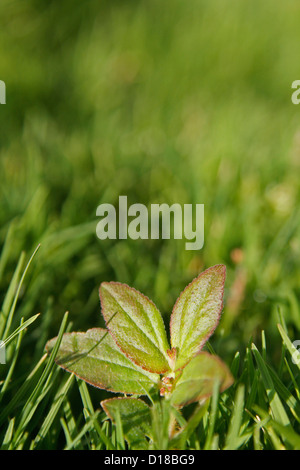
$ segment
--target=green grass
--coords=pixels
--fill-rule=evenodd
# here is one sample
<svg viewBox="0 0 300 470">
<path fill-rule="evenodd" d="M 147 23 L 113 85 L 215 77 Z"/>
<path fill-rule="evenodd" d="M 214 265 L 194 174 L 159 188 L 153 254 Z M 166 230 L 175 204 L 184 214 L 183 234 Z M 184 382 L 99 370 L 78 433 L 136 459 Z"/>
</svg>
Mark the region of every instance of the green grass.
<svg viewBox="0 0 300 470">
<path fill-rule="evenodd" d="M 204 403 L 187 407 L 180 415 L 174 413 L 166 401 L 152 403 L 152 421 L 150 433 L 149 449 L 165 450 L 170 449 L 300 449 L 300 409 L 299 364 L 294 364 L 290 357 L 297 351 L 290 341 L 284 322 L 278 324 L 278 344 L 280 355 L 276 369 L 269 364 L 266 336 L 262 331 L 261 352 L 252 341 L 244 351 L 236 353 L 231 364 L 231 371 L 235 379 L 234 385 L 220 395 L 216 387 L 212 398 Z M 6 349 L 7 364 L 1 364 L 2 379 L 0 383 L 0 435 L 1 449 L 100 449 L 117 450 L 132 449 L 124 437 L 122 420 L 118 420 L 115 424 L 110 423 L 97 400 L 103 392 L 92 389 L 80 380 L 58 368 L 54 361 L 63 333 L 70 330 L 68 311 L 63 317 L 59 330 L 56 344 L 50 356 L 43 355 L 38 362 L 29 364 L 26 373 L 18 370 L 18 362 L 24 363 L 19 357 L 20 350 L 27 351 L 26 338 L 34 323 L 39 321 L 38 314 L 25 321 L 23 317 L 19 320 L 15 313 L 15 306 L 27 301 L 19 298 L 27 272 L 33 266 L 35 250 L 22 275 L 18 265 L 4 302 L 11 305 L 9 314 L 5 316 L 1 327 L 7 334 L 3 336 Z M 168 434 L 173 415 L 182 427 L 182 431 L 173 437 Z M 19 321 L 21 326 L 12 328 Z M 283 321 L 279 314 L 278 322 Z M 211 344 L 208 348 L 213 351 Z"/>
<path fill-rule="evenodd" d="M 298 53 L 300 8 L 296 0 L 281 3 L 272 1 L 170 0 L 128 0 L 72 2 L 1 0 L 0 11 L 2 22 L 0 33 L 1 78 L 7 85 L 7 104 L 0 107 L 0 340 L 6 340 L 7 363 L 0 365 L 0 448 L 124 449 L 125 444 L 121 421 L 115 426 L 106 420 L 99 403 L 111 394 L 87 386 L 61 370 L 44 353 L 45 342 L 60 332 L 102 326 L 98 290 L 101 281 L 119 281 L 135 287 L 155 301 L 168 325 L 172 305 L 183 288 L 203 269 L 222 262 L 228 267 L 222 320 L 208 346 L 230 365 L 236 380 L 233 386 L 221 395 L 216 392 L 205 408 L 188 407 L 183 417 L 188 423 L 177 444 L 188 449 L 234 448 L 245 449 L 300 449 L 299 368 L 291 359 L 293 341 L 300 339 L 299 108 L 291 104 L 291 83 L 299 77 Z M 128 195 L 128 203 L 205 203 L 205 245 L 199 252 L 185 251 L 184 240 L 98 240 L 96 236 L 96 207 L 103 202 L 117 204 L 119 195 Z M 161 421 L 167 410 L 153 409 L 153 448 L 169 447 L 168 426 Z"/>
</svg>

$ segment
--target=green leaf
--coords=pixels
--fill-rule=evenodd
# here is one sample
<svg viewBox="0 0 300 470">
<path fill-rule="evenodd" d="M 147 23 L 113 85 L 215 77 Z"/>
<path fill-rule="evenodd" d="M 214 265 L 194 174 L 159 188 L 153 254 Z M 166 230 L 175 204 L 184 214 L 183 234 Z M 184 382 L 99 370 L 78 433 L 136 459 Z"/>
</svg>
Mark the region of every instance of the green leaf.
<svg viewBox="0 0 300 470">
<path fill-rule="evenodd" d="M 103 282 L 100 287 L 100 296 L 102 311 L 107 327 L 118 346 L 132 361 L 144 369 L 153 372 L 161 374 L 170 370 L 167 351 L 169 347 L 162 317 L 156 306 L 145 296 L 136 290 L 124 284 L 113 282 Z"/>
<path fill-rule="evenodd" d="M 113 398 L 101 402 L 102 407 L 112 422 L 116 424 L 121 420 L 123 431 L 125 438 L 130 445 L 130 448 L 136 450 L 143 450 L 148 449 L 148 443 L 145 436 L 151 437 L 151 411 L 148 405 L 141 400 L 133 398 Z"/>
<path fill-rule="evenodd" d="M 192 357 L 200 351 L 204 344 L 214 331 L 219 321 L 223 305 L 223 297 L 226 269 L 225 265 L 216 265 L 203 272 L 186 287 L 175 303 L 171 317 L 170 327 L 172 348 L 176 348 L 177 354 L 176 369 L 184 367 L 189 362 Z"/>
<path fill-rule="evenodd" d="M 58 365 L 77 376 L 88 383 L 96 387 L 118 393 L 138 394 L 141 395 L 148 393 L 157 383 L 159 379 L 158 375 L 150 373 L 140 368 L 134 364 L 120 351 L 111 337 L 107 330 L 99 328 L 89 329 L 86 333 L 81 332 L 65 333 L 63 337 L 57 354 L 55 360 Z M 50 353 L 55 343 L 55 337 L 47 343 L 46 348 L 47 352 Z"/>
<path fill-rule="evenodd" d="M 232 376 L 226 365 L 216 356 L 211 355 L 206 352 L 201 352 L 195 356 L 183 370 L 175 385 L 174 390 L 171 396 L 171 403 L 175 406 L 181 407 L 190 403 L 199 401 L 212 395 L 216 381 L 219 383 L 219 388 L 221 392 L 230 386 L 233 382 Z"/>
</svg>

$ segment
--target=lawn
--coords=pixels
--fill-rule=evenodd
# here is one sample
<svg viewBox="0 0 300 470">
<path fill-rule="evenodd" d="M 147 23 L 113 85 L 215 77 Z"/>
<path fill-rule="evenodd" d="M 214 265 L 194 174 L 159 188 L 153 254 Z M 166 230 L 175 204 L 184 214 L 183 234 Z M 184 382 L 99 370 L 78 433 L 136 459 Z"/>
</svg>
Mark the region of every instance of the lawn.
<svg viewBox="0 0 300 470">
<path fill-rule="evenodd" d="M 174 444 L 169 435 L 170 406 L 165 399 L 152 404 L 149 447 L 155 449 L 272 449 L 300 449 L 300 380 L 293 342 L 300 340 L 300 107 L 292 103 L 292 82 L 300 78 L 298 55 L 300 6 L 297 0 L 282 2 L 251 0 L 188 0 L 112 0 L 76 2 L 0 0 L 0 79 L 6 83 L 6 104 L 0 107 L 0 340 L 5 341 L 5 364 L 0 364 L 0 449 L 134 449 L 126 435 L 126 419 L 111 423 L 99 403 L 113 394 L 90 386 L 59 368 L 45 350 L 47 341 L 68 331 L 81 331 L 104 326 L 99 299 L 99 284 L 114 281 L 130 285 L 154 301 L 168 326 L 173 305 L 182 290 L 203 270 L 221 263 L 227 267 L 223 311 L 219 325 L 204 350 L 217 354 L 229 367 L 234 378 L 233 385 L 220 394 L 217 388 L 204 404 L 187 405 L 180 419 L 184 431 Z M 185 239 L 98 239 L 96 208 L 105 203 L 118 207 L 119 196 L 127 196 L 129 204 L 204 204 L 204 246 L 199 250 L 186 250 Z"/>
</svg>

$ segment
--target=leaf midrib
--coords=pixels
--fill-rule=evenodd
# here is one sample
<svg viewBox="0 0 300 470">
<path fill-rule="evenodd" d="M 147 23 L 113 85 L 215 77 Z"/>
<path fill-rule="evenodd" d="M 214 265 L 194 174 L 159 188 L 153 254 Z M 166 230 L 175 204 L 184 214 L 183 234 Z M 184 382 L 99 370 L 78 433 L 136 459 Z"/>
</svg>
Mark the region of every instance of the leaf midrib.
<svg viewBox="0 0 300 470">
<path fill-rule="evenodd" d="M 209 285 L 206 290 L 204 297 L 204 298 L 199 305 L 194 316 L 191 327 L 189 331 L 192 335 L 194 331 L 195 321 L 196 323 L 196 316 L 198 321 L 199 319 L 197 316 L 198 312 L 203 308 L 203 304 L 206 302 L 211 291 L 211 285 Z M 180 331 L 185 331 L 182 327 L 183 320 L 186 315 L 187 305 L 189 301 L 188 295 L 184 302 L 184 304 L 182 308 L 182 312 L 180 322 Z M 188 333 L 185 335 L 181 334 L 180 337 L 180 351 L 183 343 L 187 341 L 189 335 Z M 200 317 L 202 317 L 202 314 L 200 314 Z M 183 348 L 182 350 L 186 349 L 187 348 Z"/>
<path fill-rule="evenodd" d="M 166 355 L 166 352 L 163 352 L 157 344 L 155 344 L 152 338 L 148 336 L 146 332 L 139 326 L 125 309 L 120 304 L 114 295 L 108 290 L 107 290 L 116 302 L 120 308 L 123 312 L 128 318 L 140 331 L 150 342 L 159 352 L 166 361 L 167 365 L 168 363 Z M 137 300 L 137 303 L 142 306 L 142 307 L 151 326 L 151 328 L 154 333 L 155 338 L 159 344 L 158 338 L 155 333 L 155 331 L 146 311 L 143 307 L 141 303 Z M 110 329 L 108 323 L 107 325 L 108 329 Z"/>
<path fill-rule="evenodd" d="M 79 359 L 75 361 L 70 363 L 71 364 L 66 365 L 66 367 L 72 367 L 78 362 L 83 359 L 87 359 L 91 358 L 96 360 L 102 363 L 108 364 L 112 364 L 118 367 L 120 367 L 131 370 L 138 373 L 142 375 L 150 381 L 154 383 L 155 383 L 149 376 L 144 373 L 143 369 L 140 370 L 133 367 L 130 367 L 130 365 L 119 364 L 105 359 L 100 359 L 99 357 L 92 355 L 87 354 L 83 357 L 77 358 Z M 61 360 L 58 359 L 58 362 L 63 366 L 65 363 Z"/>
</svg>

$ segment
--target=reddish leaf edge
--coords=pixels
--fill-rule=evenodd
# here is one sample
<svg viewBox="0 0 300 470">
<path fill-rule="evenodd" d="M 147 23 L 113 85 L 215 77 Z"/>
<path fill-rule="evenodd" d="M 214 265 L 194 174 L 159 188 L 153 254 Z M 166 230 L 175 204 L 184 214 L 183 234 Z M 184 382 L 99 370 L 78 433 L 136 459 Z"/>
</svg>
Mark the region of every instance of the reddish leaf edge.
<svg viewBox="0 0 300 470">
<path fill-rule="evenodd" d="M 88 384 L 98 389 L 104 390 L 117 394 L 122 393 L 125 395 L 130 395 L 147 396 L 146 391 L 142 394 L 136 393 L 129 393 L 125 390 L 119 390 L 117 391 L 112 389 L 105 386 L 100 382 L 96 383 L 90 380 L 84 378 L 80 375 L 71 370 L 66 367 L 64 367 L 55 357 L 55 363 L 60 367 L 67 372 L 72 374 L 81 380 L 82 380 Z M 109 334 L 111 333 L 107 330 L 102 328 L 95 328 L 97 327 L 89 329 L 85 332 L 76 332 L 64 333 L 64 335 L 80 334 L 84 335 L 89 331 L 93 330 L 97 330 L 108 331 L 108 335 Z M 45 348 L 48 355 L 49 353 L 47 347 L 48 343 L 53 340 L 57 338 L 58 337 L 53 338 L 47 342 Z M 111 399 L 118 398 L 126 398 L 124 397 L 115 397 Z M 154 388 L 156 384 L 154 382 L 153 384 L 153 388 Z M 124 353 L 120 349 L 120 352 Z"/>
<path fill-rule="evenodd" d="M 161 314 L 159 310 L 153 301 L 147 297 L 147 296 L 136 289 L 130 286 L 125 283 L 122 283 L 114 281 L 108 282 L 101 282 L 99 289 L 99 295 L 101 307 L 101 312 L 105 322 L 107 330 L 108 330 L 115 343 L 123 354 L 129 359 L 136 365 L 149 372 L 159 374 L 164 374 L 167 372 L 171 371 L 170 365 L 168 368 L 159 371 L 151 369 L 145 365 L 142 365 L 135 360 L 129 353 L 124 351 L 118 342 L 118 341 L 111 329 L 110 330 L 109 324 L 103 312 L 104 312 L 101 291 L 101 286 L 104 286 L 108 284 L 111 284 L 124 286 L 135 292 L 136 292 L 142 296 L 154 306 L 158 311 Z M 164 322 L 163 322 L 165 333 L 166 333 Z M 167 357 L 166 360 L 167 362 Z"/>
<path fill-rule="evenodd" d="M 224 291 L 226 276 L 226 266 L 223 264 L 218 264 L 208 268 L 202 272 L 191 281 L 183 290 L 178 297 L 173 307 L 172 312 L 170 319 L 170 338 L 172 343 L 172 325 L 176 307 L 181 297 L 187 289 L 191 287 L 195 283 L 205 274 L 217 268 L 221 270 L 223 279 L 221 292 L 222 294 L 222 302 L 218 313 L 218 317 L 216 322 L 214 326 L 201 342 L 198 349 L 193 357 L 194 357 L 200 353 L 204 345 L 207 341 L 213 334 L 219 323 L 224 306 Z M 174 371 L 183 370 L 190 361 L 189 361 L 184 365 Z M 173 349 L 173 346 L 171 343 L 171 349 Z"/>
</svg>

